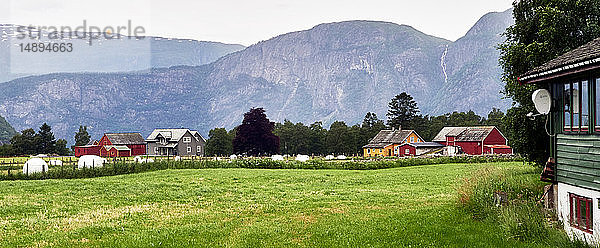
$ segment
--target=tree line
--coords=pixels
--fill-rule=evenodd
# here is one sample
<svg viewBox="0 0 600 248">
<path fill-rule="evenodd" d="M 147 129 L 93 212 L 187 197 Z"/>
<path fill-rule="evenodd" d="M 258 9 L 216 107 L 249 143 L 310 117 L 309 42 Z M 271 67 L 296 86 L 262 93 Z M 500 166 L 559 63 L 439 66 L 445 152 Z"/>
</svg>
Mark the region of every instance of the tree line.
<svg viewBox="0 0 600 248">
<path fill-rule="evenodd" d="M 387 115 L 387 123 L 372 112 L 368 112 L 361 123 L 349 125 L 342 121 L 334 121 L 327 130 L 320 121 L 307 125 L 301 122 L 296 123 L 286 120 L 282 123 L 276 123 L 269 121 L 263 108 L 254 108 L 245 114 L 241 125 L 229 131 L 224 128 L 217 128 L 210 130 L 205 150 L 206 156 L 228 156 L 232 154 L 243 154 L 255 156 L 276 154 L 341 155 L 357 155 L 362 154 L 364 146 L 381 130 L 393 128 L 409 129 L 414 130 L 424 139 L 430 141 L 444 126 L 465 126 L 492 125 L 497 126 L 501 131 L 505 129 L 502 121 L 505 113 L 495 108 L 488 114 L 487 118 L 479 116 L 472 111 L 451 113 L 438 116 L 421 115 L 417 104 L 411 96 L 405 92 L 396 96 L 390 101 Z M 11 143 L 0 146 L 0 156 L 47 154 L 67 155 L 71 153 L 64 139 L 55 139 L 50 126 L 44 122 L 37 133 L 32 129 L 25 129 L 11 139 Z M 74 137 L 76 146 L 86 145 L 91 139 L 86 126 L 80 126 Z"/>
<path fill-rule="evenodd" d="M 340 154 L 351 155 L 362 154 L 364 146 L 381 130 L 393 128 L 409 129 L 414 130 L 426 140 L 430 141 L 444 126 L 471 126 L 488 125 L 497 126 L 502 132 L 504 128 L 503 120 L 504 114 L 500 109 L 494 109 L 484 118 L 471 111 L 450 113 L 438 116 L 421 115 L 416 102 L 410 95 L 404 92 L 393 98 L 388 105 L 387 122 L 381 119 L 374 113 L 367 112 L 361 124 L 349 125 L 342 121 L 334 121 L 328 129 L 324 127 L 322 122 L 315 122 L 307 125 L 301 122 L 296 123 L 286 120 L 282 123 L 272 123 L 265 117 L 263 108 L 253 109 L 246 113 L 242 125 L 228 131 L 224 128 L 217 128 L 210 130 L 205 151 L 207 156 L 226 156 L 245 153 L 256 155 L 277 153 L 294 155 L 299 154 L 315 155 Z M 278 146 L 272 145 L 270 150 L 259 153 L 249 152 L 252 144 L 239 145 L 236 147 L 240 140 L 254 140 L 256 146 L 261 145 L 261 138 L 249 138 L 248 135 L 256 135 L 256 133 L 266 133 L 260 135 L 273 135 L 278 137 Z M 248 130 L 247 123 L 252 123 L 261 130 Z M 261 114 L 252 113 L 256 111 Z"/>
<path fill-rule="evenodd" d="M 67 145 L 67 141 L 64 139 L 59 139 L 57 140 L 52 132 L 51 126 L 44 122 L 40 127 L 37 133 L 33 128 L 26 129 L 17 134 L 10 139 L 10 144 L 3 144 L 0 148 L 0 156 L 30 155 L 37 154 L 46 154 L 69 155 L 70 151 Z"/>
</svg>

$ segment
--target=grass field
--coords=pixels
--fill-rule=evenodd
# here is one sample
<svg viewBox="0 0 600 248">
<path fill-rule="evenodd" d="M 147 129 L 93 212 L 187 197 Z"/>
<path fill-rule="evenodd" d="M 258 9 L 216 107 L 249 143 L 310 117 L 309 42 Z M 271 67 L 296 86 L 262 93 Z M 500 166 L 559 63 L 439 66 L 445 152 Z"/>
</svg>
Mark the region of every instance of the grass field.
<svg viewBox="0 0 600 248">
<path fill-rule="evenodd" d="M 456 188 L 460 178 L 482 167 L 493 166 L 528 171 L 521 163 L 485 164 L 450 164 L 363 171 L 335 170 L 275 170 L 229 169 L 169 170 L 127 175 L 86 179 L 30 181 L 0 181 L 0 247 L 13 246 L 39 247 L 52 246 L 117 247 L 179 247 L 183 246 L 206 247 L 222 246 L 233 247 L 358 247 L 547 247 L 540 244 L 523 243 L 506 239 L 496 224 L 474 221 L 470 215 L 457 207 Z"/>
</svg>

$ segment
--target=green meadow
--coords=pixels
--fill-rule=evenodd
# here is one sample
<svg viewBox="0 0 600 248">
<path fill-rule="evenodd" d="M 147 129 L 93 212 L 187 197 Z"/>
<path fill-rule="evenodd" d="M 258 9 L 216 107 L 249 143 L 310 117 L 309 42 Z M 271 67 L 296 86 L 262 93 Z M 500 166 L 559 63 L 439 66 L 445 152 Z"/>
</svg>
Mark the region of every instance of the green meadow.
<svg viewBox="0 0 600 248">
<path fill-rule="evenodd" d="M 548 244 L 523 242 L 508 238 L 503 233 L 500 226 L 492 222 L 473 219 L 472 214 L 459 206 L 457 189 L 463 178 L 478 170 L 489 167 L 519 171 L 528 176 L 537 177 L 532 168 L 517 162 L 502 163 L 429 165 L 377 170 L 202 169 L 173 169 L 126 175 L 81 179 L 60 179 L 29 181 L 0 181 L 0 247 L 271 247 L 548 247 Z"/>
</svg>

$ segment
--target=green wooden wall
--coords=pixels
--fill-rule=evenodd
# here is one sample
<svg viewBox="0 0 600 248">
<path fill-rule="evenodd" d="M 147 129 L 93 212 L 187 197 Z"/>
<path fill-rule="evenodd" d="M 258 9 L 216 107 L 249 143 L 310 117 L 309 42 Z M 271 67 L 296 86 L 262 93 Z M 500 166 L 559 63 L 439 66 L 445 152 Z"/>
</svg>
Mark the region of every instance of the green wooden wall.
<svg viewBox="0 0 600 248">
<path fill-rule="evenodd" d="M 556 176 L 558 182 L 565 183 L 594 190 L 600 190 L 600 135 L 580 135 L 558 134 L 556 137 L 556 157 L 557 167 Z"/>
</svg>

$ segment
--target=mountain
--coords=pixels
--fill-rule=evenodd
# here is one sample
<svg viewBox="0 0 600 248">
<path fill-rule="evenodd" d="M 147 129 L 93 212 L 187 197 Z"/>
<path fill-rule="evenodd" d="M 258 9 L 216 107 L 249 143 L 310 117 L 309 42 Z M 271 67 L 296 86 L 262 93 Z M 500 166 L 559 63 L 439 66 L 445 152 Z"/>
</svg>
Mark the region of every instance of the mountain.
<svg viewBox="0 0 600 248">
<path fill-rule="evenodd" d="M 225 55 L 242 50 L 245 46 L 202 41 L 154 37 L 139 38 L 123 36 L 119 37 L 97 34 L 99 37 L 95 39 L 90 39 L 90 33 L 65 35 L 59 38 L 46 31 L 28 27 L 8 24 L 0 24 L 0 56 L 7 59 L 0 60 L 0 82 L 29 75 L 36 75 L 60 72 L 122 72 L 148 70 L 148 69 L 181 65 L 197 66 L 211 63 Z M 72 52 L 41 52 L 36 53 L 22 51 L 20 45 L 26 45 L 33 42 L 58 43 L 72 43 Z M 31 37 L 39 37 L 39 39 L 31 39 Z M 21 39 L 24 34 L 25 38 Z"/>
<path fill-rule="evenodd" d="M 17 134 L 16 130 L 8 123 L 4 117 L 0 116 L 0 144 L 7 143 L 9 142 L 12 137 L 16 134 Z"/>
<path fill-rule="evenodd" d="M 498 54 L 494 47 L 502 40 L 499 33 L 511 24 L 509 11 L 501 13 L 492 13 L 482 17 L 464 37 L 454 42 L 425 34 L 409 26 L 377 21 L 352 21 L 322 24 L 311 29 L 282 35 L 219 58 L 213 63 L 197 66 L 180 66 L 127 73 L 58 73 L 20 78 L 0 85 L 0 112 L 19 129 L 38 126 L 45 121 L 52 125 L 57 137 L 71 139 L 79 125 L 88 125 L 92 135 L 99 136 L 104 132 L 137 131 L 147 134 L 154 128 L 183 127 L 198 129 L 205 135 L 213 127 L 231 128 L 240 123 L 244 113 L 251 107 L 264 107 L 272 121 L 286 120 L 307 122 L 322 121 L 327 126 L 337 119 L 358 124 L 367 112 L 375 112 L 384 119 L 388 102 L 397 94 L 406 91 L 416 99 L 423 114 L 441 114 L 452 111 L 474 110 L 479 114 L 486 114 L 494 107 L 506 109 L 509 104 L 500 98 L 501 74 L 498 64 Z"/>
<path fill-rule="evenodd" d="M 472 110 L 481 115 L 486 115 L 494 107 L 504 110 L 509 108 L 511 101 L 507 99 L 502 99 L 499 93 L 504 87 L 501 80 L 502 70 L 498 63 L 500 53 L 496 46 L 505 40 L 502 36 L 508 26 L 515 24 L 512 15 L 512 8 L 503 12 L 493 12 L 485 15 L 469 30 L 465 36 L 448 45 L 442 56 L 440 63 L 444 70 L 446 76 L 442 87 L 433 99 L 431 113 L 439 114 L 456 111 Z"/>
</svg>

